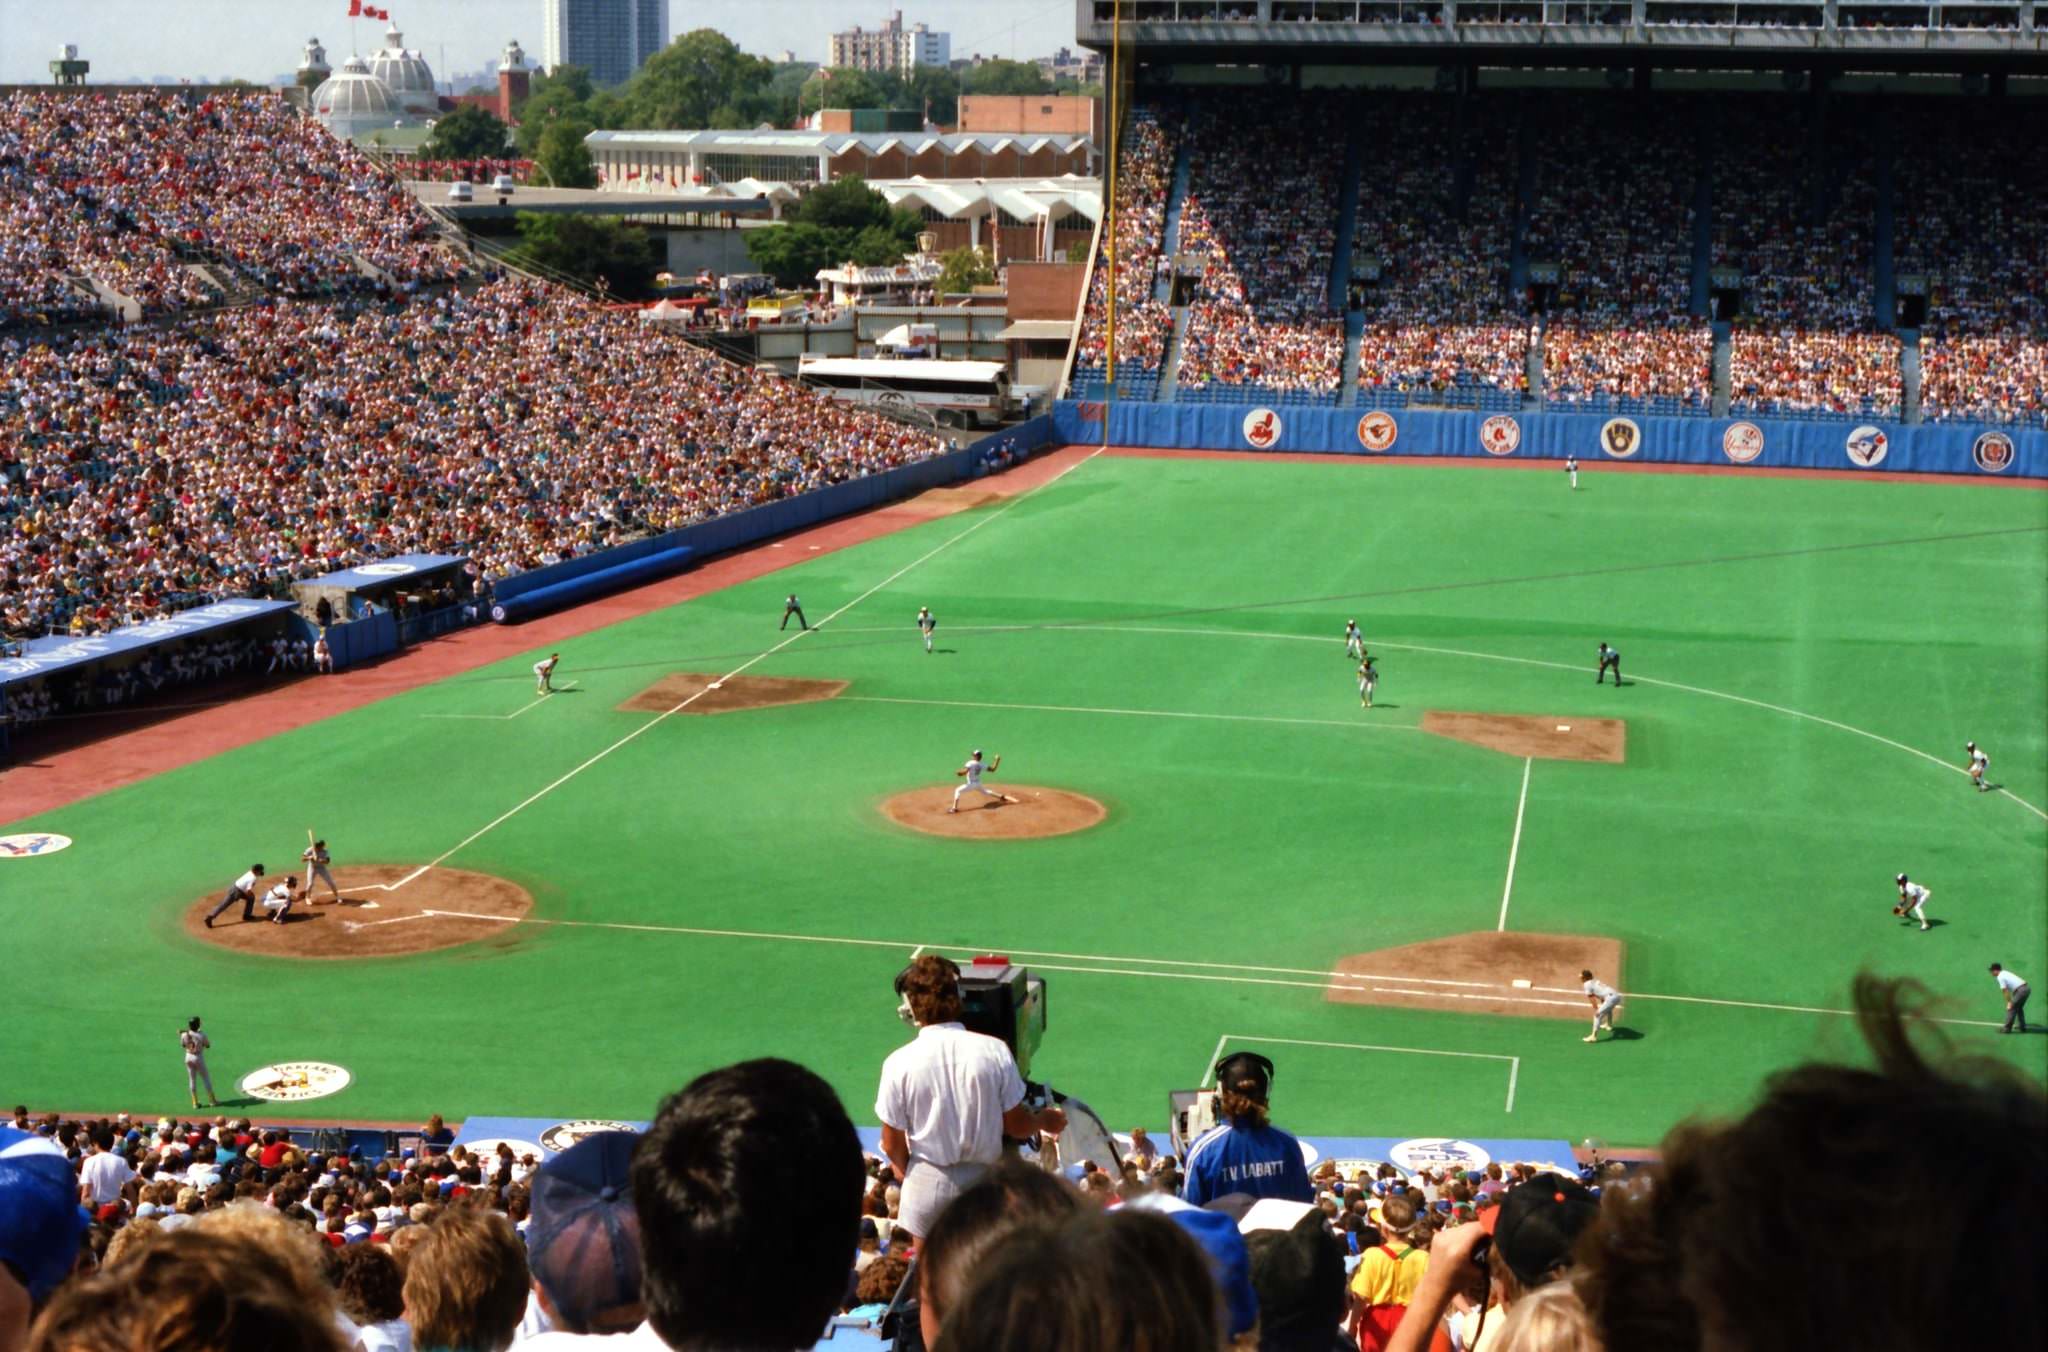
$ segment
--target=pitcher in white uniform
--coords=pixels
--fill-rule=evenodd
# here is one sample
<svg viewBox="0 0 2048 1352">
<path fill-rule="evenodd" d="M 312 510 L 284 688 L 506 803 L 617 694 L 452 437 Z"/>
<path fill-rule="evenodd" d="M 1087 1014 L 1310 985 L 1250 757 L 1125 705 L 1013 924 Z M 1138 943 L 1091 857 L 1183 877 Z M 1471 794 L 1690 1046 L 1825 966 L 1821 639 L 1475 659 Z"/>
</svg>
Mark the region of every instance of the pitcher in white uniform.
<svg viewBox="0 0 2048 1352">
<path fill-rule="evenodd" d="M 1614 1030 L 1612 1021 L 1614 1012 L 1621 1003 L 1620 993 L 1610 986 L 1596 978 L 1591 970 L 1581 970 L 1582 988 L 1594 1010 L 1592 1031 L 1582 1040 L 1589 1043 L 1598 1041 L 1599 1030 L 1605 1025 L 1611 1034 Z"/>
<path fill-rule="evenodd" d="M 188 1027 L 179 1034 L 188 1081 L 188 1090 L 194 1111 L 199 1109 L 198 1088 L 201 1083 L 205 1085 L 209 1106 L 218 1106 L 218 1101 L 204 1057 L 205 1052 L 210 1046 L 210 1040 L 201 1030 L 201 1019 L 196 1016 L 189 1020 Z"/>
<path fill-rule="evenodd" d="M 999 768 L 1001 756 L 997 755 L 992 763 L 984 763 L 982 750 L 975 749 L 963 767 L 954 773 L 965 780 L 962 785 L 957 786 L 948 813 L 957 812 L 960 798 L 967 793 L 973 792 L 1004 802 L 1014 801 L 1007 796 L 982 784 L 981 779 L 983 773 L 994 773 Z"/>
</svg>

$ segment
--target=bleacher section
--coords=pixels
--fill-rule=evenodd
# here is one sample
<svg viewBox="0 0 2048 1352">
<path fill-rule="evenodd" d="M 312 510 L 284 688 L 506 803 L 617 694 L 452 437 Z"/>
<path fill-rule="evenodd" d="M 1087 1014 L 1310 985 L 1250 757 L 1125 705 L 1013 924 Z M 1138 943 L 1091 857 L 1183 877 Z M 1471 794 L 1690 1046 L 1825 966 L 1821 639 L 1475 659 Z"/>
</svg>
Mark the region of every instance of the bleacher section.
<svg viewBox="0 0 2048 1352">
<path fill-rule="evenodd" d="M 1841 96 L 1488 90 L 1467 94 L 1181 88 L 1160 102 L 1140 90 L 1133 128 L 1177 127 L 1191 173 L 1179 247 L 1205 257 L 1174 382 L 1150 379 L 1176 317 L 1144 283 L 1163 276 L 1171 261 L 1142 251 L 1168 213 L 1171 157 L 1154 129 L 1129 134 L 1119 209 L 1133 211 L 1137 276 L 1120 288 L 1119 341 L 1135 363 L 1117 398 L 1161 402 L 1405 408 L 1882 421 L 1955 419 L 2040 427 L 2048 417 L 2048 293 L 2048 137 L 2028 134 L 2038 111 L 2026 100 Z M 1101 398 L 1102 289 L 1097 268 L 1072 395 Z M 1899 333 L 1893 278 L 1932 286 L 1925 332 Z M 1351 218 L 1348 289 L 1329 287 L 1338 223 Z M 1356 201 L 1342 202 L 1347 150 L 1360 160 Z M 1338 397 L 1338 383 L 1355 363 L 1357 396 Z"/>
</svg>

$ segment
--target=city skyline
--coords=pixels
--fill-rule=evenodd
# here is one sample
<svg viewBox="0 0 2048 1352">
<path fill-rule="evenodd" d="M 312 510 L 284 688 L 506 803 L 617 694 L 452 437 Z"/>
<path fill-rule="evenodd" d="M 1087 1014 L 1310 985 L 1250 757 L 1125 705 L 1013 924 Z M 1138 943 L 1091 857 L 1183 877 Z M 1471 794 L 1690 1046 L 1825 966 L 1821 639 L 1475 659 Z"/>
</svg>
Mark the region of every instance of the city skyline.
<svg viewBox="0 0 2048 1352">
<path fill-rule="evenodd" d="M 318 35 L 336 65 L 354 51 L 366 55 L 382 45 L 383 22 L 347 18 L 348 0 L 95 0 L 73 7 L 50 6 L 45 0 L 0 0 L 0 84 L 40 84 L 49 82 L 48 64 L 63 43 L 74 43 L 91 66 L 91 83 L 110 83 L 151 78 L 270 81 L 294 70 L 306 39 Z M 980 55 L 1030 60 L 1072 45 L 1073 0 L 763 0 L 751 5 L 669 0 L 672 33 L 715 27 L 749 52 L 772 59 L 787 48 L 800 60 L 823 62 L 830 33 L 855 26 L 879 27 L 900 7 L 906 24 L 921 22 L 950 35 L 954 59 Z M 410 47 L 420 49 L 438 77 L 492 70 L 506 40 L 518 38 L 536 62 L 540 57 L 544 0 L 392 0 L 385 4 Z"/>
</svg>

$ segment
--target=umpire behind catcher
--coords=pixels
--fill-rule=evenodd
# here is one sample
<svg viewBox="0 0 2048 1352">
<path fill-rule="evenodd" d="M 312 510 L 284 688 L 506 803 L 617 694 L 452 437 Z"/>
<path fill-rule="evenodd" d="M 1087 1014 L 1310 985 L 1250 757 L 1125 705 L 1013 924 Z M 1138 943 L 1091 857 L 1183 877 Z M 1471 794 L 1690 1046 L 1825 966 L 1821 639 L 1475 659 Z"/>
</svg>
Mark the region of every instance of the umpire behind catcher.
<svg viewBox="0 0 2048 1352">
<path fill-rule="evenodd" d="M 1001 1156 L 1004 1136 L 1027 1140 L 1039 1131 L 1056 1136 L 1065 1128 L 1065 1114 L 1055 1106 L 1036 1110 L 1024 1105 L 1025 1086 L 1009 1047 L 1002 1040 L 964 1028 L 958 966 L 942 956 L 928 954 L 915 959 L 897 978 L 897 990 L 908 1003 L 918 1036 L 884 1060 L 876 1105 L 883 1151 L 902 1181 L 897 1231 L 922 1239 L 950 1200 L 980 1179 Z"/>
<path fill-rule="evenodd" d="M 1257 1053 L 1241 1052 L 1221 1060 L 1216 1067 L 1219 1095 L 1218 1110 L 1226 1122 L 1201 1136 L 1187 1151 L 1182 1198 L 1196 1207 L 1230 1194 L 1247 1194 L 1255 1198 L 1271 1197 L 1306 1203 L 1315 1200 L 1299 1141 L 1290 1134 L 1270 1125 L 1268 1102 L 1274 1067 L 1271 1061 Z"/>
</svg>

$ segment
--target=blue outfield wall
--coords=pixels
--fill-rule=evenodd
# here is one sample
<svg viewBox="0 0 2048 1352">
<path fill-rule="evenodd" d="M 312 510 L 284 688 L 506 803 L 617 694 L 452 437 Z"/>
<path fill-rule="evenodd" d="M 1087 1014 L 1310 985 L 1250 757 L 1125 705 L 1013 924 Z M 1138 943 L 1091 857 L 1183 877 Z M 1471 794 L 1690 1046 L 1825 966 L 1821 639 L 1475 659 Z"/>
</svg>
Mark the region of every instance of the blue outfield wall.
<svg viewBox="0 0 2048 1352">
<path fill-rule="evenodd" d="M 494 586 L 492 619 L 508 623 L 571 605 L 617 587 L 647 581 L 679 570 L 691 561 L 795 531 L 983 473 L 994 463 L 1020 457 L 1057 440 L 1053 416 L 1044 415 L 939 456 L 502 579 Z"/>
<path fill-rule="evenodd" d="M 1631 417 L 1551 412 L 1514 414 L 1376 409 L 1363 402 L 1356 410 L 1257 406 L 1189 406 L 1061 400 L 1052 414 L 1060 439 L 1069 444 L 1102 444 L 1109 445 L 1185 449 L 1536 459 L 1703 464 L 1739 467 L 1894 471 L 2010 478 L 2048 478 L 2048 429 L 1992 428 L 1975 424 L 1909 425 L 1886 422 L 1816 422 L 1753 418 Z"/>
</svg>

